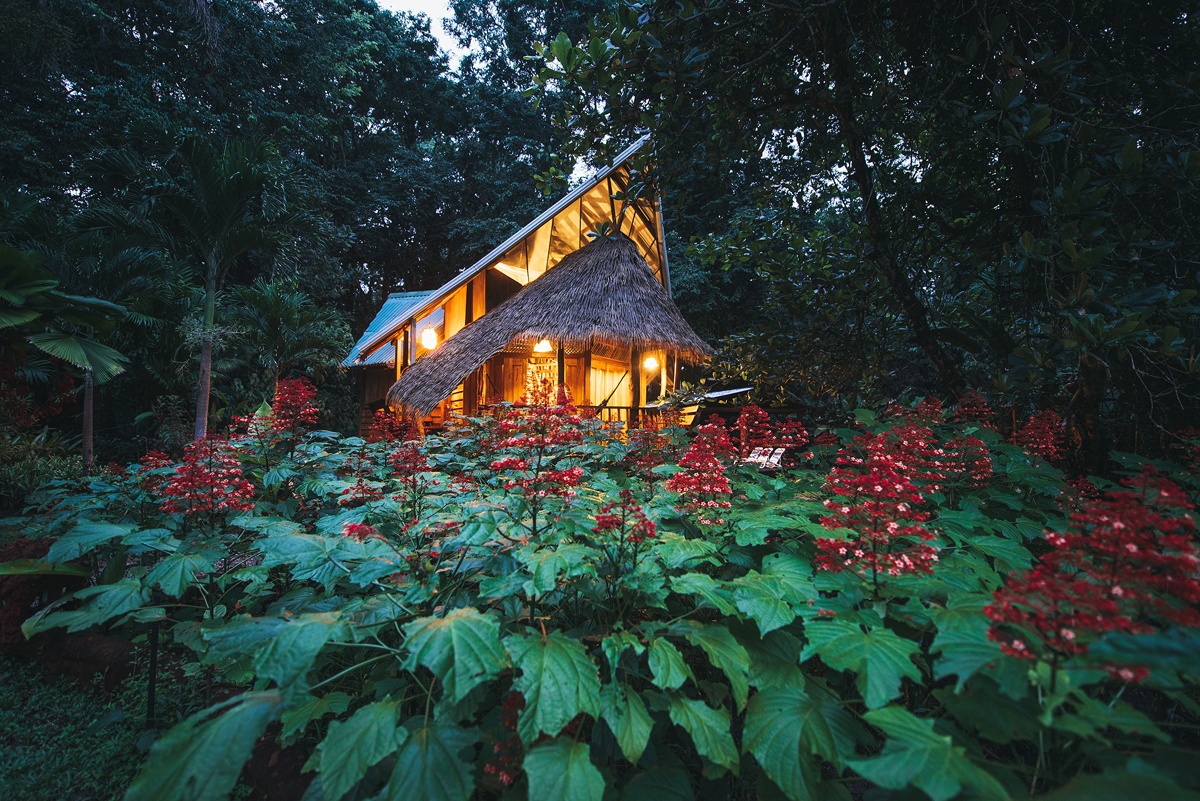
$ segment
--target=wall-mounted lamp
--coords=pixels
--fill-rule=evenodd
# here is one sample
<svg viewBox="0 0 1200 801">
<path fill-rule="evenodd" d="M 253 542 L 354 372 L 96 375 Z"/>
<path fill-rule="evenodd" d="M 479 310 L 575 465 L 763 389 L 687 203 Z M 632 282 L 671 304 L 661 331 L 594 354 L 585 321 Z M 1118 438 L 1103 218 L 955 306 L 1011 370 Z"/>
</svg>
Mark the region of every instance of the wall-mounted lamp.
<svg viewBox="0 0 1200 801">
<path fill-rule="evenodd" d="M 435 349 L 438 343 L 438 337 L 435 329 L 431 327 L 427 327 L 420 333 L 420 344 L 427 350 L 431 350 Z"/>
<path fill-rule="evenodd" d="M 534 353 L 550 353 L 554 348 L 548 339 L 543 339 L 536 343 L 533 349 Z"/>
<path fill-rule="evenodd" d="M 658 369 L 660 365 L 655 356 L 651 355 L 645 358 L 643 365 L 647 371 L 653 371 Z"/>
</svg>

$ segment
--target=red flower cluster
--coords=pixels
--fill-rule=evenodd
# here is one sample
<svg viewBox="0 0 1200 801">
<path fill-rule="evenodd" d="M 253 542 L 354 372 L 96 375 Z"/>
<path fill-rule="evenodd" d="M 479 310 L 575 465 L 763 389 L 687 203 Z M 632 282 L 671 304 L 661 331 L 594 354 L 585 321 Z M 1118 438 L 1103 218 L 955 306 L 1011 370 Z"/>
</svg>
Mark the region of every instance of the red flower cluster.
<svg viewBox="0 0 1200 801">
<path fill-rule="evenodd" d="M 824 502 L 831 514 L 821 519 L 822 525 L 831 530 L 849 529 L 852 533 L 849 539 L 818 538 L 817 567 L 835 572 L 848 571 L 877 585 L 884 576 L 930 573 L 938 558 L 936 548 L 928 543 L 935 535 L 922 525 L 930 516 L 919 509 L 925 500 L 918 487 L 906 476 L 907 468 L 896 451 L 894 441 L 888 436 L 868 433 L 855 438 L 855 447 L 840 450 L 836 466 L 827 479 L 826 486 L 837 497 Z"/>
<path fill-rule="evenodd" d="M 1031 416 L 1027 422 L 1014 436 L 1014 442 L 1024 448 L 1027 453 L 1041 457 L 1050 462 L 1062 458 L 1065 439 L 1062 420 L 1054 410 L 1043 410 Z"/>
<path fill-rule="evenodd" d="M 697 428 L 697 434 L 688 450 L 678 462 L 685 469 L 668 478 L 667 488 L 679 494 L 683 503 L 681 510 L 693 514 L 698 522 L 705 525 L 722 525 L 727 521 L 720 517 L 723 511 L 731 508 L 732 489 L 724 471 L 724 465 L 721 459 L 732 454 L 734 448 L 724 427 L 719 421 L 708 423 Z"/>
<path fill-rule="evenodd" d="M 947 483 L 976 487 L 984 486 L 993 474 L 992 460 L 990 452 L 983 441 L 973 436 L 965 435 L 952 438 L 946 442 L 942 449 L 944 453 L 943 461 Z"/>
<path fill-rule="evenodd" d="M 982 395 L 972 389 L 961 397 L 953 412 L 952 419 L 957 423 L 974 422 L 985 428 L 993 428 L 994 412 Z"/>
<path fill-rule="evenodd" d="M 584 470 L 577 466 L 560 470 L 545 471 L 539 474 L 510 479 L 504 485 L 506 490 L 519 489 L 525 497 L 539 500 L 552 496 L 564 498 L 575 496 L 574 488 L 583 480 Z"/>
<path fill-rule="evenodd" d="M 195 441 L 186 447 L 183 462 L 176 468 L 174 476 L 162 487 L 161 492 L 166 497 L 161 506 L 165 512 L 191 515 L 203 513 L 212 514 L 228 511 L 246 511 L 253 508 L 254 486 L 245 479 L 236 452 L 228 441 L 210 438 Z"/>
<path fill-rule="evenodd" d="M 1190 426 L 1175 432 L 1175 436 L 1180 440 L 1170 448 L 1177 454 L 1177 458 L 1185 465 L 1193 471 L 1200 469 L 1200 430 Z"/>
<path fill-rule="evenodd" d="M 592 530 L 596 534 L 602 535 L 615 532 L 622 538 L 636 545 L 654 537 L 656 532 L 655 524 L 645 516 L 643 508 L 634 502 L 632 492 L 626 488 L 619 492 L 619 500 L 604 504 L 594 516 L 596 523 Z"/>
<path fill-rule="evenodd" d="M 837 435 L 831 431 L 826 431 L 821 433 L 813 440 L 813 445 L 821 447 L 835 447 L 839 445 L 840 441 Z"/>
<path fill-rule="evenodd" d="M 493 743 L 493 756 L 484 764 L 484 772 L 495 777 L 504 788 L 508 788 L 515 784 L 521 774 L 524 754 L 522 742 L 516 732 L 520 714 L 524 710 L 526 703 L 524 696 L 513 690 L 505 697 L 501 707 L 501 725 L 504 736 Z"/>
<path fill-rule="evenodd" d="M 405 439 L 414 438 L 411 424 L 407 425 L 393 412 L 385 408 L 376 411 L 373 416 L 373 420 L 368 441 L 374 442 L 379 441 L 393 442 Z"/>
<path fill-rule="evenodd" d="M 371 525 L 364 523 L 346 523 L 343 527 L 342 534 L 348 538 L 361 542 L 380 536 L 378 529 Z"/>
<path fill-rule="evenodd" d="M 924 492 L 934 492 L 940 489 L 953 467 L 944 448 L 939 444 L 932 430 L 926 425 L 911 419 L 899 422 L 883 433 L 884 443 L 876 447 L 890 451 L 895 458 L 897 467 L 917 486 Z"/>
<path fill-rule="evenodd" d="M 789 419 L 777 425 L 773 424 L 767 412 L 754 404 L 745 407 L 737 420 L 739 455 L 745 459 L 757 448 L 777 448 L 781 447 L 793 449 L 801 448 L 809 442 L 808 432 L 800 422 L 794 419 Z"/>
<path fill-rule="evenodd" d="M 151 450 L 144 455 L 135 474 L 136 479 L 141 487 L 148 492 L 155 494 L 162 494 L 163 487 L 170 479 L 159 472 L 174 466 L 173 461 L 166 454 L 156 450 Z"/>
<path fill-rule="evenodd" d="M 1055 661 L 1086 653 L 1089 645 L 1099 634 L 1112 631 L 1142 633 L 1155 630 L 1152 622 L 1170 622 L 1187 626 L 1200 626 L 1200 563 L 1193 539 L 1197 526 L 1187 513 L 1193 508 L 1179 488 L 1149 469 L 1137 478 L 1123 482 L 1128 489 L 1109 493 L 1105 498 L 1092 501 L 1071 517 L 1067 532 L 1046 534 L 1052 549 L 1039 564 L 995 593 L 995 601 L 983 610 L 994 623 L 988 634 L 1008 654 L 1022 658 L 1048 657 Z M 1114 673 L 1127 681 L 1138 678 L 1144 670 L 1132 674 Z"/>
<path fill-rule="evenodd" d="M 304 433 L 317 422 L 319 411 L 311 402 L 315 396 L 317 391 L 315 386 L 305 378 L 290 379 L 285 378 L 278 381 L 272 408 L 272 428 L 275 433 L 298 436 Z"/>
</svg>

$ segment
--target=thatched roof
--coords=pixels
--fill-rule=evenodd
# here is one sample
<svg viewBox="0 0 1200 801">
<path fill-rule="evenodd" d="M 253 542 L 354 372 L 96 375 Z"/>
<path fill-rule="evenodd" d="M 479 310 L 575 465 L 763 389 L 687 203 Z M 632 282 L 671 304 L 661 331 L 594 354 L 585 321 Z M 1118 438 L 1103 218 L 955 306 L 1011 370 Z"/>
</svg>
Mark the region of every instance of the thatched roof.
<svg viewBox="0 0 1200 801">
<path fill-rule="evenodd" d="M 636 244 L 622 234 L 599 237 L 563 258 L 560 263 L 513 296 L 445 341 L 438 349 L 415 362 L 390 389 L 387 400 L 394 406 L 426 415 L 471 373 L 511 344 L 526 345 L 545 339 L 585 349 L 595 343 L 646 350 L 663 349 L 691 362 L 705 361 L 714 352 L 687 324 L 639 251 Z"/>
</svg>

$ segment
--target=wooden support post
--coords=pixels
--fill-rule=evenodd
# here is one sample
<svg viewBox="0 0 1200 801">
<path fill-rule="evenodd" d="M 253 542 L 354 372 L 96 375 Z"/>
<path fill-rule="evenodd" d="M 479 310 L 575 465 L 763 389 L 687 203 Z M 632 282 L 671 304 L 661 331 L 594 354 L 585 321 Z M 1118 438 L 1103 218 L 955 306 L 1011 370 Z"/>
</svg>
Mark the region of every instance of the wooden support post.
<svg viewBox="0 0 1200 801">
<path fill-rule="evenodd" d="M 642 404 L 641 369 L 641 351 L 635 346 L 631 346 L 631 366 L 630 370 L 631 388 L 631 408 L 629 424 L 630 429 L 636 426 L 640 408 Z"/>
<path fill-rule="evenodd" d="M 557 349 L 557 385 L 562 387 L 565 383 L 565 350 L 562 340 L 559 339 Z"/>
</svg>

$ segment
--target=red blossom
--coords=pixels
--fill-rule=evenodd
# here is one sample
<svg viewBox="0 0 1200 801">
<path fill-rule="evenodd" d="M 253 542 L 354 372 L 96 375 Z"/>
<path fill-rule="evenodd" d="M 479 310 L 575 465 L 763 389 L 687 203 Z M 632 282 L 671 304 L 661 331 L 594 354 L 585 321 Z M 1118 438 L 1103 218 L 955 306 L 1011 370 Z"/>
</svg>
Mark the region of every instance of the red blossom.
<svg viewBox="0 0 1200 801">
<path fill-rule="evenodd" d="M 492 745 L 492 756 L 484 763 L 484 773 L 495 776 L 498 782 L 505 788 L 511 787 L 521 776 L 524 753 L 523 745 L 516 732 L 520 714 L 526 705 L 525 696 L 513 690 L 505 698 L 501 706 L 501 722 L 502 736 L 497 738 Z"/>
<path fill-rule="evenodd" d="M 719 420 L 698 427 L 696 436 L 688 450 L 679 461 L 679 465 L 685 469 L 669 477 L 667 484 L 668 489 L 679 494 L 683 502 L 680 509 L 695 516 L 697 522 L 706 525 L 722 525 L 727 521 L 719 515 L 731 508 L 732 489 L 724 471 L 724 465 L 720 457 L 726 457 L 732 454 L 733 448 L 723 424 Z"/>
<path fill-rule="evenodd" d="M 272 429 L 275 433 L 296 436 L 303 434 L 317 422 L 319 411 L 311 402 L 317 391 L 315 386 L 305 378 L 283 378 L 278 382 L 272 407 Z"/>
<path fill-rule="evenodd" d="M 364 523 L 346 523 L 343 527 L 342 534 L 348 538 L 361 542 L 380 536 L 377 528 L 371 525 Z"/>
<path fill-rule="evenodd" d="M 985 428 L 994 428 L 993 422 L 994 412 L 982 395 L 972 389 L 961 397 L 953 412 L 952 419 L 959 423 L 974 422 Z"/>
<path fill-rule="evenodd" d="M 990 452 L 983 441 L 973 436 L 965 435 L 950 439 L 943 447 L 944 455 L 943 462 L 947 483 L 976 487 L 984 486 L 993 474 L 992 460 Z"/>
<path fill-rule="evenodd" d="M 1065 439 L 1062 420 L 1054 410 L 1043 410 L 1031 416 L 1027 422 L 1014 436 L 1014 442 L 1024 448 L 1027 453 L 1041 457 L 1051 462 L 1062 458 Z"/>
<path fill-rule="evenodd" d="M 851 532 L 848 539 L 817 538 L 817 567 L 835 572 L 848 571 L 876 585 L 886 576 L 930 573 L 938 558 L 936 548 L 928 543 L 936 536 L 922 525 L 930 516 L 922 510 L 925 500 L 919 487 L 908 478 L 909 470 L 896 446 L 905 442 L 901 433 L 895 440 L 888 434 L 863 434 L 856 438 L 853 446 L 839 452 L 837 465 L 826 480 L 826 488 L 837 497 L 824 502 L 831 514 L 821 519 L 822 525 L 831 530 L 845 529 Z"/>
<path fill-rule="evenodd" d="M 230 511 L 246 511 L 253 508 L 254 486 L 245 479 L 235 450 L 227 440 L 209 438 L 194 441 L 186 447 L 183 463 L 176 468 L 174 474 L 160 490 L 165 497 L 161 507 L 168 513 L 178 513 L 186 515 L 209 514 Z"/>
<path fill-rule="evenodd" d="M 642 507 L 634 502 L 632 491 L 625 489 L 619 492 L 619 501 L 612 501 L 602 505 L 594 516 L 596 523 L 591 531 L 599 535 L 615 533 L 620 537 L 635 545 L 655 537 L 656 529 L 655 524 L 647 518 Z"/>
<path fill-rule="evenodd" d="M 1168 622 L 1186 626 L 1200 626 L 1200 561 L 1194 543 L 1196 525 L 1189 513 L 1193 508 L 1177 486 L 1148 469 L 1136 478 L 1123 482 L 1126 488 L 1088 502 L 1069 518 L 1067 532 L 1046 534 L 1052 549 L 1034 568 L 1011 580 L 995 594 L 995 601 L 983 610 L 994 623 L 988 634 L 1008 654 L 1031 659 L 1042 657 L 1056 661 L 1085 653 L 1099 634 L 1115 631 L 1138 634 L 1155 630 L 1154 623 Z M 1118 673 L 1124 680 L 1135 681 L 1144 673 L 1131 667 L 1128 676 Z"/>
</svg>

